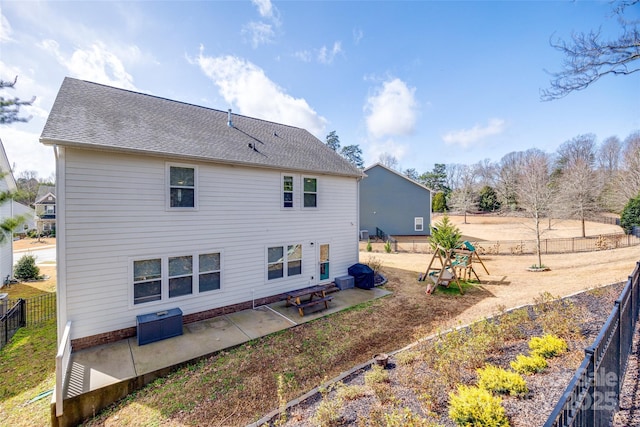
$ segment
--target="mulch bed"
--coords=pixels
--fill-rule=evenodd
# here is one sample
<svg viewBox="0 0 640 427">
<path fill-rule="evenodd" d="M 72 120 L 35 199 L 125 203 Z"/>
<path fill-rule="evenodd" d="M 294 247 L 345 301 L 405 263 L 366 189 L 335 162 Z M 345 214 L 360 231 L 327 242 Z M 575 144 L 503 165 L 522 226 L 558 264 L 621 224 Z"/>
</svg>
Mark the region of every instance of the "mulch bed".
<svg viewBox="0 0 640 427">
<path fill-rule="evenodd" d="M 525 377 L 530 392 L 523 398 L 503 396 L 503 405 L 512 426 L 538 426 L 543 425 L 567 386 L 584 356 L 584 348 L 593 342 L 612 309 L 615 301 L 622 289 L 623 284 L 616 284 L 601 289 L 595 292 L 584 292 L 567 298 L 581 313 L 580 332 L 582 337 L 569 341 L 569 352 L 561 357 L 550 359 L 548 368 L 542 373 Z M 415 414 L 425 417 L 444 426 L 456 426 L 448 417 L 446 405 L 439 408 L 425 408 L 424 400 L 415 384 L 428 380 L 433 373 L 426 366 L 409 368 L 406 364 L 397 363 L 397 354 L 390 357 L 386 370 L 389 374 L 390 386 L 388 401 L 382 402 L 379 395 L 371 391 L 356 399 L 343 401 L 340 411 L 341 419 L 336 425 L 378 425 L 371 422 L 372 414 L 389 413 L 394 409 L 408 408 Z M 285 426 L 307 426 L 313 424 L 312 420 L 323 398 L 319 393 L 290 409 Z M 530 337 L 508 342 L 506 346 L 492 354 L 485 362 L 505 368 L 509 368 L 509 361 L 514 360 L 518 354 L 528 354 L 527 342 Z M 347 385 L 365 385 L 364 374 L 371 368 L 367 367 L 353 373 L 341 382 Z M 616 416 L 624 422 L 616 425 L 638 425 L 640 414 L 633 412 L 624 417 Z M 638 376 L 640 372 L 640 365 L 637 359 L 638 350 L 636 346 L 635 359 L 630 360 L 627 375 Z M 634 398 L 621 400 L 621 408 L 633 407 L 638 408 L 638 402 Z M 469 384 L 475 384 L 475 372 L 471 370 L 461 377 Z M 333 399 L 336 393 L 334 389 L 326 393 L 325 399 Z M 542 335 L 542 330 L 528 332 L 531 336 Z M 625 393 L 630 395 L 634 390 L 628 389 Z M 448 394 L 451 389 L 443 391 L 444 395 Z M 635 392 L 639 383 L 635 381 Z M 432 411 L 428 418 L 428 411 Z"/>
</svg>

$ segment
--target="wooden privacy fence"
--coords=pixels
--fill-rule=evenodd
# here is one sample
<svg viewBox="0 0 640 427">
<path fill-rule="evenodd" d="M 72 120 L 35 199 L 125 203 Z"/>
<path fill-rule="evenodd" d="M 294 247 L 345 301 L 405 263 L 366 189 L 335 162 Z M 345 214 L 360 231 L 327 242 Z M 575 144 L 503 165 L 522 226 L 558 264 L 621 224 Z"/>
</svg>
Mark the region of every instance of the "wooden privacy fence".
<svg viewBox="0 0 640 427">
<path fill-rule="evenodd" d="M 549 254 L 587 252 L 628 247 L 640 245 L 640 237 L 630 234 L 617 233 L 613 234 L 602 234 L 597 236 L 545 239 L 541 239 L 541 254 Z M 536 253 L 536 240 L 500 240 L 498 241 L 475 241 L 471 242 L 477 249 L 480 254 L 507 255 L 530 255 Z M 425 238 L 413 240 L 409 238 L 398 238 L 395 244 L 397 252 L 432 253 L 431 246 Z"/>
<path fill-rule="evenodd" d="M 640 305 L 640 262 L 638 262 L 632 274 L 629 278 L 609 317 L 591 346 L 585 349 L 585 357 L 547 421 L 544 427 L 567 427 L 571 426 L 590 427 L 611 425 L 613 416 L 619 407 L 620 394 L 629 356 L 632 350 L 633 336 L 635 331 Z"/>
<path fill-rule="evenodd" d="M 10 299 L 5 301 L 5 311 L 0 316 L 0 336 L 0 348 L 4 347 L 11 338 L 20 327 L 35 325 L 50 319 L 56 317 L 56 293 L 49 293 L 29 298 L 13 300 Z"/>
</svg>

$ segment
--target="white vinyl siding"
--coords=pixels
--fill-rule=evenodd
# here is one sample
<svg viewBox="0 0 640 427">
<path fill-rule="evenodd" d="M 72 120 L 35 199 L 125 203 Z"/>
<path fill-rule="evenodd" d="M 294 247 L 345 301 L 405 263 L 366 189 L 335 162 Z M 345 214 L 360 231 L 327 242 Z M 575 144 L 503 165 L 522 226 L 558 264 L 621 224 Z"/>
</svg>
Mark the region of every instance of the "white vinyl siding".
<svg viewBox="0 0 640 427">
<path fill-rule="evenodd" d="M 332 199 L 331 206 L 324 209 L 321 202 L 316 209 L 281 210 L 283 174 L 294 176 L 294 183 L 299 184 L 303 174 L 295 174 L 267 169 L 197 163 L 192 164 L 197 170 L 198 209 L 167 209 L 166 161 L 162 158 L 87 151 L 66 148 L 64 175 L 58 178 L 65 181 L 64 214 L 57 219 L 64 222 L 64 246 L 59 249 L 64 258 L 65 298 L 68 319 L 73 319 L 72 339 L 135 326 L 136 315 L 177 307 L 186 315 L 270 296 L 316 284 L 319 279 L 316 252 L 319 242 L 331 242 L 331 278 L 347 274 L 347 268 L 358 261 L 357 179 L 318 174 L 317 197 L 319 201 Z M 160 300 L 142 304 L 133 304 L 133 260 L 162 259 L 165 277 Z M 267 281 L 265 248 L 300 244 L 303 256 L 300 262 L 301 274 Z M 193 294 L 168 298 L 168 257 L 193 256 Z M 221 253 L 219 267 L 213 262 L 202 271 L 199 255 Z M 201 291 L 197 276 L 210 278 L 211 290 Z M 301 194 L 294 197 L 297 207 L 301 206 Z"/>
</svg>

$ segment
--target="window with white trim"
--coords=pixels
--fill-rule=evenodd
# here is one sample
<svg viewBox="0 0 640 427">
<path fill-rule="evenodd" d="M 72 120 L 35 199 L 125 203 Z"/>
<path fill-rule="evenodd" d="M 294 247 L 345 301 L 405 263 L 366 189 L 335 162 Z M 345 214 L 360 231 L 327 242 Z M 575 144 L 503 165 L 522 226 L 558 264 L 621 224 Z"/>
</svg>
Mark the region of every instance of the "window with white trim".
<svg viewBox="0 0 640 427">
<path fill-rule="evenodd" d="M 221 252 L 216 252 L 153 258 L 138 260 L 133 260 L 133 301 L 134 305 L 205 293 L 221 289 L 222 279 Z"/>
<path fill-rule="evenodd" d="M 303 206 L 306 208 L 313 208 L 317 207 L 317 178 L 303 177 Z"/>
<path fill-rule="evenodd" d="M 205 292 L 220 289 L 221 279 L 221 270 L 220 253 L 213 253 L 211 254 L 203 254 L 199 255 L 199 292 Z"/>
<path fill-rule="evenodd" d="M 161 259 L 149 259 L 145 260 L 133 261 L 133 274 L 134 304 L 138 304 L 161 300 L 162 270 Z"/>
<path fill-rule="evenodd" d="M 292 245 L 269 247 L 267 249 L 267 280 L 273 280 L 285 277 L 290 277 L 302 274 L 302 244 L 292 244 Z"/>
<path fill-rule="evenodd" d="M 196 167 L 171 165 L 168 167 L 169 195 L 169 208 L 195 208 L 197 195 L 196 192 Z"/>
<path fill-rule="evenodd" d="M 169 257 L 168 260 L 169 275 L 168 280 L 169 288 L 168 293 L 170 298 L 192 294 L 193 292 L 193 256 L 179 256 L 177 257 Z"/>
<path fill-rule="evenodd" d="M 424 218 L 422 217 L 415 217 L 414 220 L 414 230 L 417 231 L 423 231 L 424 229 Z"/>
<path fill-rule="evenodd" d="M 294 177 L 290 175 L 283 175 L 283 192 L 282 190 L 283 198 L 283 202 L 282 206 L 285 208 L 294 208 Z"/>
</svg>

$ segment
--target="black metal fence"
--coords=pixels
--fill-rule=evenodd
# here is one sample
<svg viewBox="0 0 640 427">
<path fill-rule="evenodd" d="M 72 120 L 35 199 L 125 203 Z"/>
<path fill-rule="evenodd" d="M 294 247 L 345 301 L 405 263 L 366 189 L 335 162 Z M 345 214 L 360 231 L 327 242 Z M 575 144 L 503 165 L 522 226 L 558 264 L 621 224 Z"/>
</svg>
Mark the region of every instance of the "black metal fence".
<svg viewBox="0 0 640 427">
<path fill-rule="evenodd" d="M 640 245 L 640 237 L 632 234 L 615 233 L 613 234 L 603 234 L 595 236 L 568 238 L 541 239 L 541 254 L 553 254 L 586 252 L 622 248 Z M 530 255 L 536 253 L 536 240 L 500 240 L 498 241 L 475 241 L 471 242 L 476 248 L 480 254 L 505 255 Z M 432 249 L 426 239 L 416 240 L 408 238 L 400 240 L 397 244 L 397 249 L 402 252 L 432 253 Z"/>
<path fill-rule="evenodd" d="M 640 305 L 640 262 L 638 262 L 632 274 L 629 278 L 609 317 L 592 345 L 585 350 L 585 357 L 558 403 L 545 424 L 545 427 L 592 426 L 603 426 L 611 424 L 613 415 L 618 408 L 621 388 L 627 366 L 627 361 L 632 349 L 633 338 Z"/>
<path fill-rule="evenodd" d="M 4 347 L 19 328 L 27 325 L 32 326 L 56 317 L 56 293 L 49 293 L 26 299 L 5 300 L 6 313 L 0 313 L 0 343 L 0 348 Z"/>
<path fill-rule="evenodd" d="M 0 318 L 1 331 L 0 344 L 0 348 L 3 348 L 10 340 L 20 327 L 26 326 L 26 319 L 25 300 L 19 299 L 13 306 L 8 305 L 5 307 L 11 307 Z"/>
</svg>

